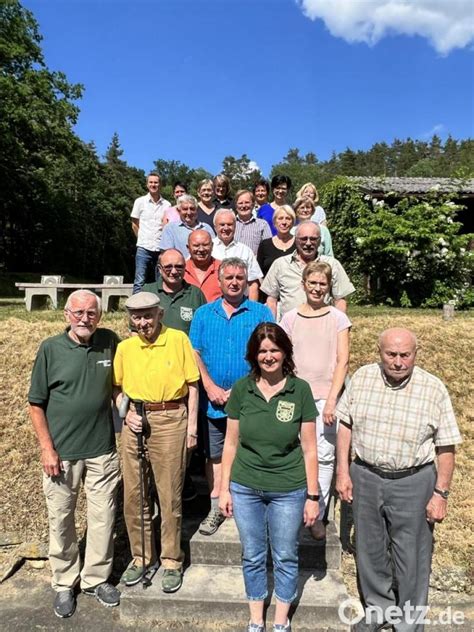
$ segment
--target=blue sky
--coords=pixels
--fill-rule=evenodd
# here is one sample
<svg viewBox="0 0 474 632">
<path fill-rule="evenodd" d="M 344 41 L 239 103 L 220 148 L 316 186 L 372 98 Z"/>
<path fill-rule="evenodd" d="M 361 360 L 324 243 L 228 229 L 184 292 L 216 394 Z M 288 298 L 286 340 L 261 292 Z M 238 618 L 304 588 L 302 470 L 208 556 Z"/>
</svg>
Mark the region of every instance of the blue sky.
<svg viewBox="0 0 474 632">
<path fill-rule="evenodd" d="M 374 12 L 374 6 L 387 4 L 388 0 L 351 0 L 353 6 L 345 5 L 348 0 L 300 0 L 101 0 L 24 0 L 23 4 L 34 13 L 44 37 L 42 44 L 48 68 L 65 72 L 69 81 L 85 84 L 77 132 L 85 141 L 94 141 L 102 156 L 114 132 L 118 132 L 128 164 L 149 170 L 155 159 L 178 160 L 193 167 L 201 166 L 217 174 L 225 156 L 247 154 L 267 175 L 272 165 L 280 161 L 290 147 L 298 147 L 302 153 L 313 151 L 321 161 L 346 148 L 367 149 L 376 141 L 391 141 L 396 137 L 428 138 L 433 131 L 458 138 L 474 137 L 473 58 L 472 32 L 459 36 L 461 26 L 469 17 L 469 1 L 450 0 L 451 14 L 437 17 L 444 20 L 443 35 L 452 29 L 454 41 L 441 41 L 442 35 L 429 22 L 432 13 L 410 16 L 403 7 L 403 19 Z M 355 3 L 360 14 L 346 20 Z M 440 0 L 413 0 L 427 6 Z M 416 22 L 418 35 L 407 35 Z M 409 6 L 412 0 L 394 0 Z"/>
</svg>

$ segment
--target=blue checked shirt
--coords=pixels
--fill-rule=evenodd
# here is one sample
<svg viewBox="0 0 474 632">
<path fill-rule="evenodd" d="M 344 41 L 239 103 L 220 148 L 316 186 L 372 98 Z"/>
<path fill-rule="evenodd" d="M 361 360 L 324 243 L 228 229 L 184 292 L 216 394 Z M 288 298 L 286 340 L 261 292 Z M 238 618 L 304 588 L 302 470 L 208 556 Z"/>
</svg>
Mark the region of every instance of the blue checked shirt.
<svg viewBox="0 0 474 632">
<path fill-rule="evenodd" d="M 198 351 L 206 367 L 211 378 L 217 385 L 226 390 L 230 389 L 237 380 L 245 376 L 249 371 L 249 366 L 245 359 L 247 343 L 250 336 L 256 326 L 262 322 L 275 322 L 273 315 L 267 306 L 245 298 L 237 310 L 228 318 L 222 306 L 223 299 L 220 298 L 197 309 L 193 318 L 189 335 L 193 348 Z M 205 393 L 200 396 L 201 409 L 207 410 L 207 416 L 211 418 L 221 418 L 226 416 L 224 408 L 213 404 L 207 400 Z"/>
<path fill-rule="evenodd" d="M 189 235 L 195 230 L 200 229 L 204 230 L 210 234 L 211 238 L 215 238 L 215 234 L 212 228 L 208 225 L 204 223 L 198 223 L 192 228 L 181 222 L 176 222 L 168 223 L 163 230 L 160 243 L 160 250 L 166 250 L 172 248 L 179 250 L 186 260 L 190 255 L 187 246 Z"/>
</svg>

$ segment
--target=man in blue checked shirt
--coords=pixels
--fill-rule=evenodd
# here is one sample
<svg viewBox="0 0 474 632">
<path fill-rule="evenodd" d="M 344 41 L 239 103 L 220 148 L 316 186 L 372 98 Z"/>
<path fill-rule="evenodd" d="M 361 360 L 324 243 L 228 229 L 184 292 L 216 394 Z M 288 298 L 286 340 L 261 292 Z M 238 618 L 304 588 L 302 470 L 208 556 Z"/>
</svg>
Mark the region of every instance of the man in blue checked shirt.
<svg viewBox="0 0 474 632">
<path fill-rule="evenodd" d="M 195 350 L 201 375 L 203 391 L 199 400 L 205 421 L 202 436 L 207 459 L 206 471 L 211 497 L 211 510 L 198 529 L 202 535 L 210 535 L 214 534 L 225 519 L 218 507 L 220 487 L 221 460 L 226 430 L 227 418 L 224 409 L 234 383 L 249 372 L 249 366 L 245 359 L 247 343 L 250 336 L 257 325 L 263 322 L 274 322 L 274 318 L 269 308 L 248 298 L 245 294 L 247 287 L 247 264 L 239 258 L 224 259 L 219 268 L 219 276 L 222 298 L 201 307 L 196 311 L 191 325 L 190 334 L 191 343 Z"/>
</svg>

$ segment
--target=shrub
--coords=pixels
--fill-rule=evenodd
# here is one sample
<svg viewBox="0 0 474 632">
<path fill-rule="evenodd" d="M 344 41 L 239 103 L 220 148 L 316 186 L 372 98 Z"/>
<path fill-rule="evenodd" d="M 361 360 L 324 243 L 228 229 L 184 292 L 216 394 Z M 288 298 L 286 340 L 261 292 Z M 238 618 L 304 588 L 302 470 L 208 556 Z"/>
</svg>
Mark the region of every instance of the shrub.
<svg viewBox="0 0 474 632">
<path fill-rule="evenodd" d="M 456 214 L 462 208 L 447 197 L 435 192 L 421 198 L 412 196 L 401 198 L 389 193 L 383 201 L 361 194 L 356 184 L 340 177 L 326 186 L 322 194 L 322 202 L 327 213 L 336 255 L 343 263 L 351 277 L 366 280 L 359 285 L 356 301 L 382 302 L 403 306 L 435 307 L 452 300 L 459 307 L 467 307 L 474 304 L 470 281 L 473 266 L 472 255 L 468 250 L 468 243 L 471 236 L 458 234 L 461 224 L 456 221 Z"/>
</svg>

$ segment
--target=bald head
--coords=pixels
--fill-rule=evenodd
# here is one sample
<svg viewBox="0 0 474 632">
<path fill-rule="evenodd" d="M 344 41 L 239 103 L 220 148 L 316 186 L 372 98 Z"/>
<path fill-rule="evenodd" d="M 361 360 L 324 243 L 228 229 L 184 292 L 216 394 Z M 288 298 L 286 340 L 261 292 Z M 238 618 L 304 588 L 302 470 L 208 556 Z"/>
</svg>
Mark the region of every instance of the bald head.
<svg viewBox="0 0 474 632">
<path fill-rule="evenodd" d="M 172 265 L 182 265 L 184 268 L 185 260 L 182 254 L 178 249 L 171 248 L 162 252 L 159 257 L 159 261 L 161 266 Z"/>
<path fill-rule="evenodd" d="M 379 351 L 383 370 L 388 382 L 394 386 L 398 385 L 410 377 L 413 371 L 415 364 L 417 349 L 417 340 L 415 334 L 410 330 L 403 328 L 389 328 L 381 333 L 379 340 Z"/>
<path fill-rule="evenodd" d="M 384 330 L 380 335 L 378 345 L 380 349 L 385 346 L 393 344 L 397 342 L 412 346 L 415 351 L 417 347 L 417 339 L 415 334 L 411 330 L 404 328 L 395 327 Z"/>
<path fill-rule="evenodd" d="M 211 264 L 212 258 L 211 254 L 213 245 L 211 235 L 206 231 L 202 229 L 198 229 L 191 232 L 188 238 L 188 248 L 191 259 L 196 266 L 205 269 Z"/>
</svg>

